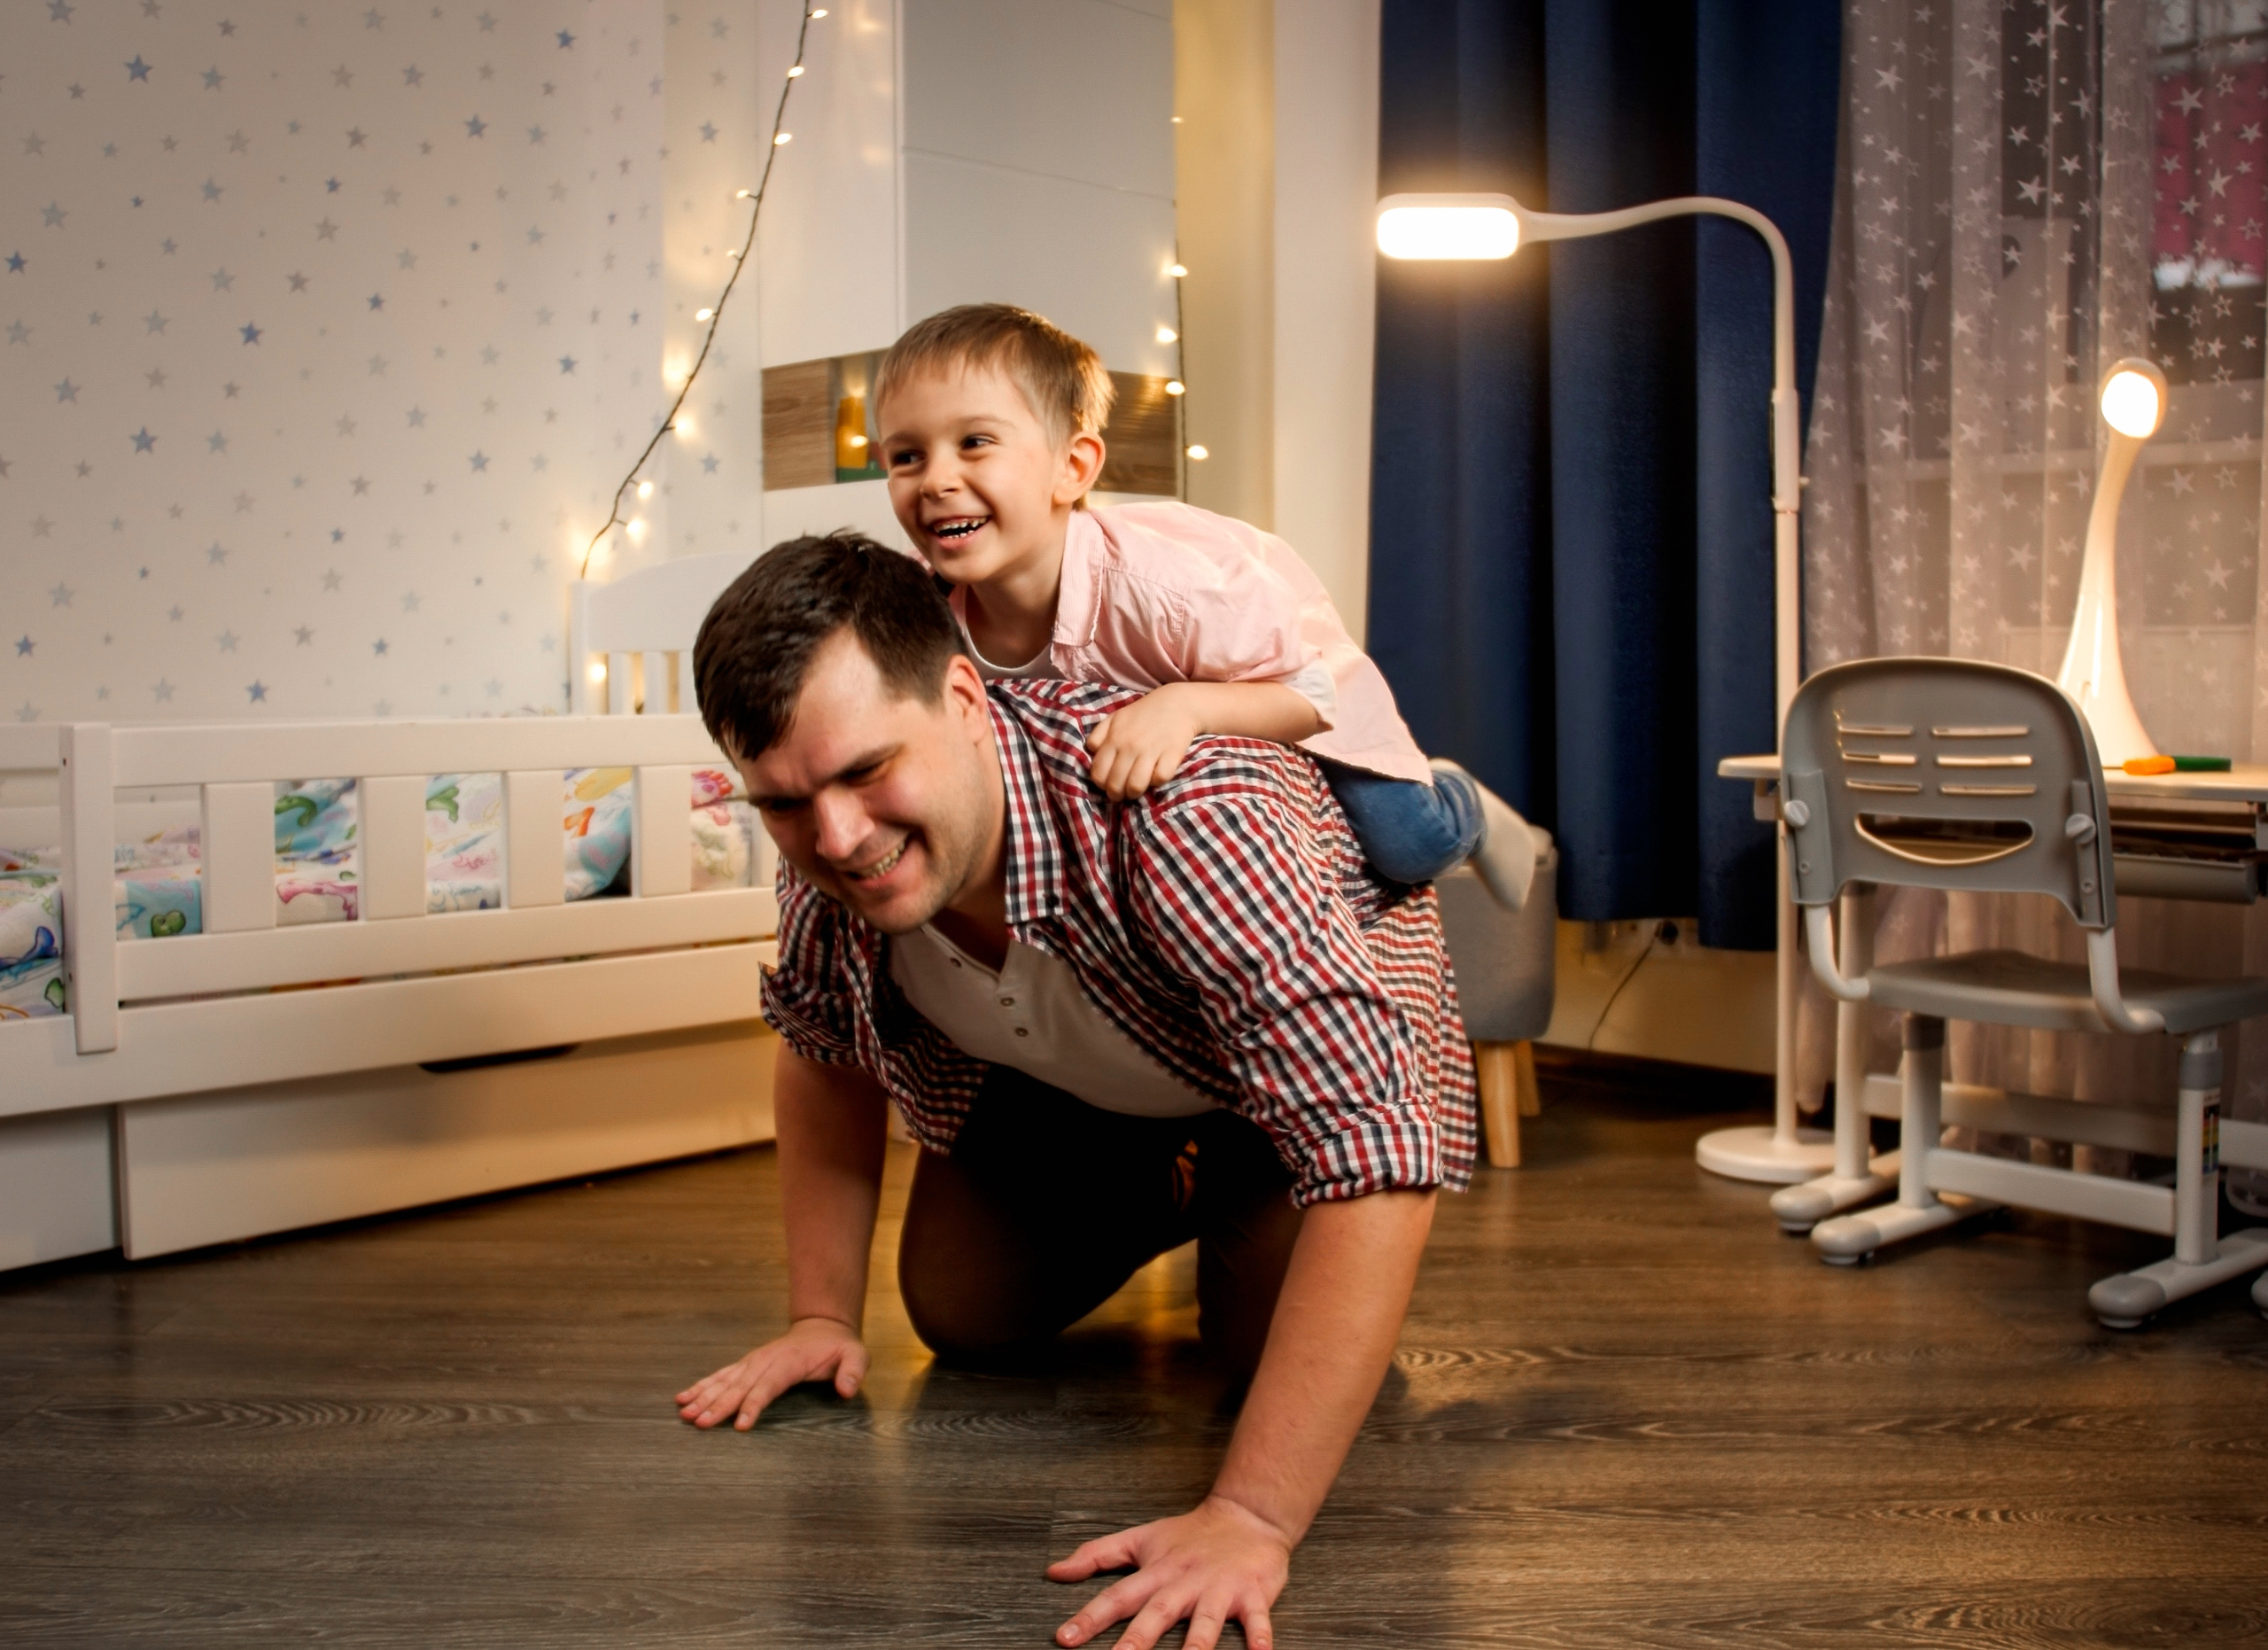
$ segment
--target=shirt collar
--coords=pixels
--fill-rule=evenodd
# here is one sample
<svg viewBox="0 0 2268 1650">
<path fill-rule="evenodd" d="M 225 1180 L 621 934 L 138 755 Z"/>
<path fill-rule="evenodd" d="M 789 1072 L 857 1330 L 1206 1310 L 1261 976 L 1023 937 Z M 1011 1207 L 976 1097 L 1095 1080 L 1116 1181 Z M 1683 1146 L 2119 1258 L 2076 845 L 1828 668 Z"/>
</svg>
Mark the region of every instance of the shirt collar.
<svg viewBox="0 0 2268 1650">
<path fill-rule="evenodd" d="M 1059 645 L 1081 649 L 1091 643 L 1099 620 L 1099 608 L 1093 573 L 1093 560 L 1105 548 L 1105 533 L 1091 510 L 1074 510 L 1067 525 L 1060 577 L 1053 642 Z"/>
<path fill-rule="evenodd" d="M 1006 798 L 1003 847 L 1006 920 L 1014 935 L 1026 940 L 1033 924 L 1058 918 L 1064 906 L 1065 866 L 1061 844 L 1046 803 L 1038 756 L 1027 733 L 1004 706 L 998 696 L 988 696 Z"/>
</svg>

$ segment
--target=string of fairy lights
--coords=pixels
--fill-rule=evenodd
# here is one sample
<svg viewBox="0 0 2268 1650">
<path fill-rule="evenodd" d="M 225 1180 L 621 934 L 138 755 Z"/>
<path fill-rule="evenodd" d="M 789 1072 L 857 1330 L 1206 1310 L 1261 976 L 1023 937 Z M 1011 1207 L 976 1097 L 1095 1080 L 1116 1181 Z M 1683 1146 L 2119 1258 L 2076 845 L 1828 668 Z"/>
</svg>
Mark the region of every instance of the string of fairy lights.
<svg viewBox="0 0 2268 1650">
<path fill-rule="evenodd" d="M 728 276 L 714 305 L 696 311 L 695 320 L 708 323 L 702 345 L 669 410 L 615 491 L 607 520 L 594 532 L 584 551 L 578 579 L 587 579 L 591 561 L 607 535 L 618 526 L 629 530 L 633 521 L 623 515 L 624 500 L 634 490 L 640 500 L 651 496 L 654 481 L 641 479 L 641 472 L 664 438 L 677 428 L 677 420 L 710 354 L 726 307 L 752 253 L 763 205 L 778 154 L 793 138 L 784 124 L 791 92 L 805 71 L 805 46 L 811 23 L 828 16 L 826 7 L 807 7 L 801 16 L 793 62 L 786 72 L 761 174 L 754 190 L 741 189 L 735 198 L 750 201 L 750 218 L 742 247 L 725 253 L 731 268 Z"/>
<path fill-rule="evenodd" d="M 607 519 L 594 531 L 586 547 L 578 572 L 579 580 L 587 580 L 591 563 L 607 535 L 618 526 L 633 533 L 641 518 L 623 516 L 624 501 L 633 493 L 641 501 L 651 496 L 656 483 L 641 476 L 663 439 L 678 428 L 678 418 L 711 353 L 724 311 L 752 253 L 764 201 L 780 151 L 793 140 L 784 123 L 795 83 L 805 74 L 804 53 L 811 24 L 829 15 L 826 7 L 807 7 L 801 15 L 793 61 L 785 74 L 761 175 L 754 190 L 741 189 L 735 198 L 750 201 L 750 221 L 742 247 L 725 252 L 731 269 L 715 304 L 696 311 L 695 320 L 707 324 L 702 344 L 668 411 L 614 492 Z M 1177 435 L 1181 426 L 1179 401 L 1184 393 L 1182 279 L 1187 273 L 1177 253 L 1168 273 L 1173 281 L 1175 308 L 1174 325 L 1159 329 L 1159 341 L 1175 346 L 1175 371 L 1164 387 L 1177 403 L 1175 421 Z M 1187 496 L 1187 463 L 1208 457 L 1206 448 L 1176 440 L 1178 491 Z"/>
</svg>

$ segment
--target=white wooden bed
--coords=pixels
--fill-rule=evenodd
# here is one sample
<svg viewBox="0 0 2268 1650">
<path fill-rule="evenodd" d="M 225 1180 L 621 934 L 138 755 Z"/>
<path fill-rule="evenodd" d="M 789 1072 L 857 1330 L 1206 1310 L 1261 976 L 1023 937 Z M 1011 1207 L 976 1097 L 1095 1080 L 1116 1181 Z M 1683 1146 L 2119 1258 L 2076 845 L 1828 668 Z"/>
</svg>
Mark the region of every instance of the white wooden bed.
<svg viewBox="0 0 2268 1650">
<path fill-rule="evenodd" d="M 0 1022 L 0 1268 L 120 1246 L 130 1258 L 769 1139 L 772 1045 L 756 1011 L 777 908 L 768 881 L 694 892 L 687 793 L 693 768 L 723 760 L 693 714 L 202 726 L 39 726 L 0 728 L 0 771 L 55 774 L 52 821 L 9 809 L 16 832 L 61 842 L 67 1013 Z M 320 774 L 357 781 L 361 907 L 355 921 L 276 927 L 275 784 Z M 503 908 L 426 914 L 426 779 L 460 773 L 504 776 Z M 203 930 L 158 939 L 120 938 L 113 927 L 113 845 L 157 821 L 201 825 Z M 628 895 L 565 902 L 559 813 L 563 772 L 607 766 L 633 769 Z M 719 566 L 674 591 L 684 639 L 732 569 Z"/>
</svg>

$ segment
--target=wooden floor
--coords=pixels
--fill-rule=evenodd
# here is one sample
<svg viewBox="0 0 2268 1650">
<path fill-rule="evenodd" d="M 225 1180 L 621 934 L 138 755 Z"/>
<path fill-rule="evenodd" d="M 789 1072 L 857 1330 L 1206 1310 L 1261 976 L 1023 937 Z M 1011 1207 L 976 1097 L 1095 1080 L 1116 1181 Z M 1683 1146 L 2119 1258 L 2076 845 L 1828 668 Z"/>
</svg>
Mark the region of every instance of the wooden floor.
<svg viewBox="0 0 2268 1650">
<path fill-rule="evenodd" d="M 871 1312 L 876 1374 L 859 1402 L 794 1395 L 754 1435 L 698 1434 L 675 1421 L 667 1395 L 781 1325 L 775 1166 L 765 1149 L 136 1267 L 107 1261 L 0 1276 L 0 1641 L 9 1645 L 1020 1646 L 1037 1650 L 1082 1596 L 1044 1581 L 1041 1565 L 1093 1533 L 1186 1507 L 1206 1486 L 1231 1420 L 1193 1349 L 1189 1257 L 1161 1260 L 1028 1375 L 975 1375 L 933 1368 L 885 1288 Z M 1752 1089 L 1549 1066 L 1528 1164 L 1444 1202 L 1394 1374 L 1294 1570 L 1277 1620 L 1284 1650 L 1327 1646 L 2222 1646 L 2268 1643 L 2268 1329 L 2237 1286 L 2183 1304 L 2140 1335 L 2103 1332 L 2082 1309 L 2085 1285 L 2163 1245 L 2031 1217 L 1853 1272 L 1830 1271 L 1769 1226 L 1762 1192 L 1697 1172 L 1690 1143 Z M 894 1148 L 889 1209 L 902 1203 L 907 1148 Z"/>
</svg>

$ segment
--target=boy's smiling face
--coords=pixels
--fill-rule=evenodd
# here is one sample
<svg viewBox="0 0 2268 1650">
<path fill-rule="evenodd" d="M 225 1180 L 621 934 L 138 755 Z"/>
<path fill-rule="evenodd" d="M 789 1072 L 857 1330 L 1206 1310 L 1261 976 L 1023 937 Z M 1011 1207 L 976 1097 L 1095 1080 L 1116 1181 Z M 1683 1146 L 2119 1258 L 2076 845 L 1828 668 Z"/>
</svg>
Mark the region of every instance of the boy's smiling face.
<svg viewBox="0 0 2268 1650">
<path fill-rule="evenodd" d="M 1059 445 L 1016 384 L 998 370 L 963 368 L 916 376 L 894 385 L 877 411 L 892 508 L 913 544 L 939 573 L 954 585 L 982 583 L 1021 572 L 1060 545 L 1065 518 L 1102 467 L 1102 444 L 1099 436 L 1077 433 Z"/>
</svg>

